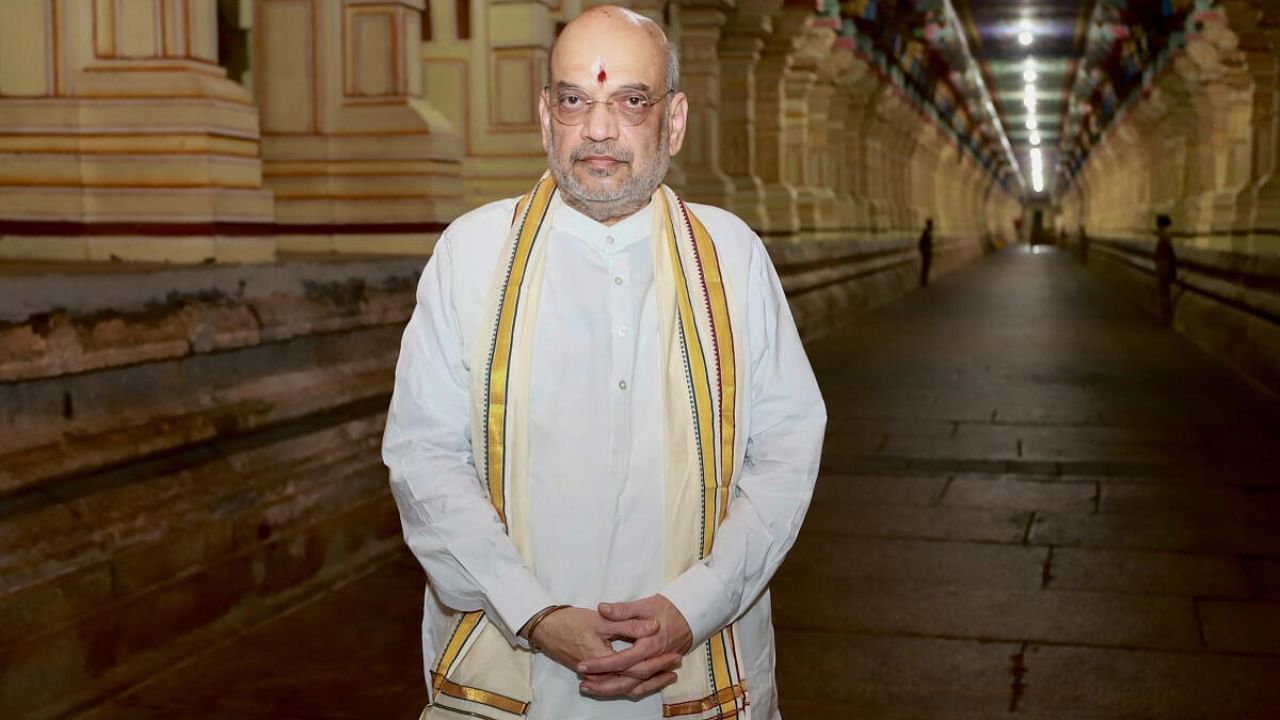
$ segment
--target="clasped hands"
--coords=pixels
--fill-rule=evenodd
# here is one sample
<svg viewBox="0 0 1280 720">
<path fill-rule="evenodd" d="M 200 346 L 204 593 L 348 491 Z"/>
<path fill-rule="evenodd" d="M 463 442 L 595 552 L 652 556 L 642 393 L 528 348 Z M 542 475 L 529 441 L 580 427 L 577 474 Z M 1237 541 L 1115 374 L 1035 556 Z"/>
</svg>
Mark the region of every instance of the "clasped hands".
<svg viewBox="0 0 1280 720">
<path fill-rule="evenodd" d="M 691 630 L 685 618 L 669 600 L 661 595 L 654 595 L 637 601 L 600 604 L 597 610 L 569 607 L 550 613 L 532 629 L 534 636 L 525 638 L 545 654 L 580 674 L 580 693 L 600 698 L 621 697 L 639 699 L 676 682 L 675 668 L 692 644 Z M 634 645 L 621 651 L 613 651 L 612 640 L 630 640 Z"/>
</svg>

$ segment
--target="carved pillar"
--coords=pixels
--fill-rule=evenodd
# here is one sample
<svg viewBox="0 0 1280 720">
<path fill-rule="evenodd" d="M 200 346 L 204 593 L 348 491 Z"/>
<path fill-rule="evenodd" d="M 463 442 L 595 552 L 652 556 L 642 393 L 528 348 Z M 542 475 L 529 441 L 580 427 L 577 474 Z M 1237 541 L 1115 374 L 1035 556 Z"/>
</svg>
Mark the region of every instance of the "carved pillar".
<svg viewBox="0 0 1280 720">
<path fill-rule="evenodd" d="M 0 166 L 0 257 L 90 260 L 116 259 L 179 262 L 272 260 L 275 244 L 263 228 L 272 218 L 272 197 L 262 186 L 258 113 L 248 93 L 217 64 L 216 0 L 135 0 L 125 3 L 84 0 L 6 2 L 0 22 L 0 154 L 10 155 Z"/>
<path fill-rule="evenodd" d="M 1235 231 L 1252 235 L 1260 231 L 1280 229 L 1280 149 L 1280 9 L 1256 0 L 1229 0 L 1222 5 L 1230 27 L 1240 38 L 1239 49 L 1251 89 L 1250 110 L 1250 180 L 1240 199 L 1232 226 Z M 1260 249 L 1262 245 L 1271 245 L 1275 242 L 1263 234 L 1249 240 L 1252 249 Z"/>
<path fill-rule="evenodd" d="M 720 158 L 721 68 L 717 53 L 722 30 L 727 20 L 728 0 L 685 0 L 680 9 L 680 51 L 683 88 L 689 98 L 689 118 L 685 144 L 677 160 L 684 172 L 684 194 L 690 200 L 722 206 L 728 205 L 732 185 L 720 167 Z"/>
<path fill-rule="evenodd" d="M 828 114 L 826 135 L 829 151 L 820 159 L 823 170 L 823 185 L 832 190 L 832 207 L 828 228 L 839 231 L 841 237 L 848 240 L 850 232 L 858 223 L 854 194 L 853 174 L 847 165 L 858 161 L 850 129 L 859 113 L 851 108 L 852 100 L 850 90 L 866 70 L 865 64 L 856 61 L 852 52 L 854 42 L 849 38 L 839 38 L 836 42 L 832 69 L 834 92 Z"/>
<path fill-rule="evenodd" d="M 796 188 L 796 199 L 801 231 L 812 237 L 821 225 L 818 203 L 819 190 L 814 184 L 813 155 L 809 146 L 811 141 L 825 142 L 816 136 L 820 130 L 825 136 L 825 112 L 833 87 L 819 87 L 819 67 L 826 59 L 835 36 L 831 18 L 817 17 L 808 27 L 800 46 L 784 79 L 785 102 L 784 107 L 783 127 L 785 154 L 784 174 L 787 183 Z"/>
<path fill-rule="evenodd" d="M 875 125 L 875 106 L 880 80 L 863 58 L 855 58 L 852 74 L 855 78 L 848 87 L 849 100 L 846 129 L 847 160 L 844 168 L 852 197 L 854 236 L 860 238 L 872 238 L 875 232 L 875 218 L 871 203 L 871 194 L 868 188 L 877 179 L 872 170 L 873 152 L 870 141 Z"/>
<path fill-rule="evenodd" d="M 425 0 L 395 0 L 374 4 L 352 0 L 257 0 L 254 87 L 262 109 L 264 162 L 268 185 L 276 192 L 277 221 L 292 228 L 280 241 L 281 248 L 298 251 L 428 252 L 439 227 L 462 211 L 459 140 L 442 117 L 422 100 L 421 15 Z"/>
<path fill-rule="evenodd" d="M 791 155 L 784 123 L 788 94 L 785 84 L 790 74 L 793 57 L 814 17 L 814 3 L 794 4 L 788 0 L 772 18 L 774 33 L 768 37 L 756 77 L 756 148 L 757 168 L 764 185 L 765 205 L 771 234 L 795 234 L 801 226 L 797 207 Z"/>
<path fill-rule="evenodd" d="M 757 232 L 769 231 L 770 225 L 764 201 L 764 184 L 757 172 L 756 73 L 766 37 L 772 32 L 771 15 L 781 7 L 781 0 L 742 0 L 720 39 L 719 53 L 722 71 L 721 82 L 720 143 L 722 168 L 730 184 L 728 207 Z"/>
</svg>

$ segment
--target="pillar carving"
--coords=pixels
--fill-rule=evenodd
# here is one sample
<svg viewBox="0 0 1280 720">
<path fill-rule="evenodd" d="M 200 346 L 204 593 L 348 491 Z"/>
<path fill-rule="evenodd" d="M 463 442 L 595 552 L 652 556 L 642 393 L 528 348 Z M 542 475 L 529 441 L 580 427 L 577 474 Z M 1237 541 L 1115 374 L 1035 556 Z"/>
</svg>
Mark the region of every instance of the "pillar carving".
<svg viewBox="0 0 1280 720">
<path fill-rule="evenodd" d="M 11 155 L 0 167 L 0 219 L 10 226 L 0 233 L 0 257 L 90 260 L 116 259 L 179 262 L 271 260 L 275 243 L 261 228 L 273 219 L 271 193 L 263 189 L 258 113 L 249 94 L 218 65 L 216 0 L 136 0 L 126 4 L 88 0 L 6 3 L 0 27 L 0 154 Z M 131 234 L 127 227 L 149 226 L 146 234 Z"/>
<path fill-rule="evenodd" d="M 764 183 L 757 171 L 756 75 L 766 38 L 773 32 L 772 16 L 781 6 L 781 0 L 740 0 L 720 40 L 719 53 L 722 71 L 721 84 L 720 140 L 722 168 L 730 185 L 728 207 L 759 233 L 770 229 L 764 198 Z"/>
<path fill-rule="evenodd" d="M 1280 9 L 1266 8 L 1264 3 L 1246 0 L 1230 0 L 1222 5 L 1229 27 L 1239 38 L 1239 50 L 1251 92 L 1251 136 L 1250 179 L 1238 203 L 1232 227 L 1236 233 L 1254 235 L 1259 231 L 1280 229 L 1280 180 L 1277 176 L 1280 164 Z M 1252 249 L 1273 244 L 1274 240 L 1258 234 L 1248 240 Z"/>
<path fill-rule="evenodd" d="M 421 24 L 424 0 L 391 0 L 375 4 L 353 0 L 258 0 L 255 4 L 254 86 L 262 114 L 265 173 L 268 186 L 275 191 L 277 221 L 300 231 L 281 235 L 280 248 L 297 251 L 428 252 L 439 227 L 461 212 L 460 153 L 456 135 L 440 115 L 422 100 Z"/>
<path fill-rule="evenodd" d="M 815 158 L 809 146 L 811 142 L 825 143 L 826 110 L 835 87 L 819 83 L 820 68 L 826 61 L 836 36 L 832 18 L 817 17 L 808 25 L 783 82 L 785 95 L 783 125 L 785 154 L 784 175 L 786 182 L 795 188 L 800 231 L 811 237 L 821 228 L 820 190 L 815 184 L 816 177 Z"/>
<path fill-rule="evenodd" d="M 794 234 L 800 229 L 800 218 L 797 209 L 794 169 L 785 128 L 795 123 L 784 124 L 787 109 L 788 83 L 794 57 L 815 17 L 815 4 L 810 2 L 794 2 L 787 0 L 772 17 L 773 33 L 767 39 L 763 56 L 757 68 L 755 101 L 757 166 L 764 188 L 764 196 L 769 226 L 764 230 L 772 234 Z"/>
<path fill-rule="evenodd" d="M 685 143 L 678 160 L 684 175 L 684 194 L 690 200 L 722 206 L 727 206 L 733 186 L 721 168 L 720 162 L 721 66 L 718 51 L 723 29 L 728 19 L 729 0 L 686 0 L 680 8 L 680 25 L 679 42 L 683 88 L 689 98 L 689 119 Z"/>
<path fill-rule="evenodd" d="M 855 58 L 852 74 L 856 77 L 848 86 L 849 102 L 846 125 L 846 144 L 848 151 L 845 173 L 853 198 L 853 205 L 855 236 L 861 238 L 874 237 L 876 217 L 872 208 L 870 187 L 874 181 L 872 136 L 875 125 L 875 109 L 880 80 L 863 58 Z"/>
</svg>

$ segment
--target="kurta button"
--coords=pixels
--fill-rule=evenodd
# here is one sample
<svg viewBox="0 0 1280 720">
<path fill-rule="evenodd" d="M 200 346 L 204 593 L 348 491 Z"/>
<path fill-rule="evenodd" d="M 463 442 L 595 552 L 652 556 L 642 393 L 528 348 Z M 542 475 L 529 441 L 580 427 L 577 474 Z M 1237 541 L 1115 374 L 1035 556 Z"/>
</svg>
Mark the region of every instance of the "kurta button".
<svg viewBox="0 0 1280 720">
<path fill-rule="evenodd" d="M 606 236 L 605 241 L 609 244 L 613 244 L 614 240 L 613 236 Z"/>
<path fill-rule="evenodd" d="M 615 277 L 614 280 L 615 285 L 622 285 L 624 281 L 621 277 Z"/>
<path fill-rule="evenodd" d="M 621 380 L 618 384 L 619 389 L 624 390 L 628 389 L 627 388 L 627 384 L 625 380 Z"/>
</svg>

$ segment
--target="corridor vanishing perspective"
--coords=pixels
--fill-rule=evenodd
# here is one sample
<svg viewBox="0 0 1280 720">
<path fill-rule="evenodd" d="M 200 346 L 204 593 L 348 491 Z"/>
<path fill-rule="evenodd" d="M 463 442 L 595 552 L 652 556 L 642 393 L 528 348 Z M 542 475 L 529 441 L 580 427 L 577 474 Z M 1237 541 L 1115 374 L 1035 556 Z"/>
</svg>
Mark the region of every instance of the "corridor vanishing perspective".
<svg viewBox="0 0 1280 720">
<path fill-rule="evenodd" d="M 1280 0 L 625 0 L 604 8 L 595 0 L 0 0 L 0 720 L 359 720 L 419 717 L 426 702 L 422 623 L 426 574 L 410 552 L 381 451 L 405 329 L 420 303 L 461 310 L 418 290 L 432 257 L 452 269 L 507 228 L 461 233 L 463 214 L 525 194 L 556 161 L 605 185 L 646 167 L 637 209 L 660 180 L 715 230 L 681 271 L 727 273 L 772 262 L 781 295 L 765 273 L 703 285 L 708 328 L 778 328 L 759 307 L 788 306 L 825 398 L 828 421 L 815 494 L 804 524 L 777 522 L 767 534 L 802 528 L 771 586 L 781 710 L 785 718 L 1280 719 Z M 651 254 L 637 251 L 624 272 L 610 265 L 597 287 L 566 264 L 527 277 L 560 277 L 601 333 L 575 349 L 607 382 L 556 362 L 553 382 L 589 384 L 589 399 L 550 415 L 561 432 L 608 402 L 610 424 L 654 398 L 641 387 L 678 387 L 641 357 L 659 301 Z M 793 346 L 778 403 L 808 408 L 808 449 L 816 457 L 818 406 L 791 334 L 734 334 Z M 622 235 L 583 215 L 576 259 L 588 265 L 659 237 L 651 227 Z M 574 42 L 571 23 L 587 13 L 645 30 L 646 64 L 607 32 Z M 564 53 L 629 53 L 565 85 Z M 660 424 L 633 418 L 583 446 L 621 448 Z M 506 513 L 467 515 L 450 504 L 432 523 L 505 528 Z M 708 413 L 694 412 L 746 447 L 735 413 Z M 474 449 L 460 452 L 462 494 L 476 500 Z M 489 631 L 486 652 L 524 662 L 523 648 Z M 444 402 L 446 379 L 419 383 L 421 406 Z M 548 579 L 520 566 L 531 582 L 512 594 L 531 601 Z M 747 321 L 711 302 L 718 286 L 728 307 L 750 298 Z M 637 320 L 593 314 L 634 299 Z M 445 486 L 429 468 L 415 477 L 424 495 Z M 790 512 L 805 494 L 788 490 L 769 509 Z M 705 585 L 697 595 L 723 606 L 733 594 Z M 683 147 L 668 159 L 670 132 L 684 118 Z M 648 482 L 661 473 L 628 469 L 623 483 Z M 557 203 L 577 192 L 554 173 Z"/>
<path fill-rule="evenodd" d="M 1280 701 L 1280 486 L 1275 471 L 1280 445 L 1280 407 L 1098 282 L 1062 253 L 1010 249 L 861 317 L 809 346 L 832 414 L 824 462 L 804 531 L 773 583 L 783 717 L 973 720 L 995 718 L 1269 718 Z M 87 720 L 144 720 L 181 717 L 335 719 L 414 717 L 422 702 L 418 637 L 420 571 L 411 557 L 400 555 L 326 591 L 310 603 L 185 662 L 102 708 L 79 716 Z"/>
</svg>

